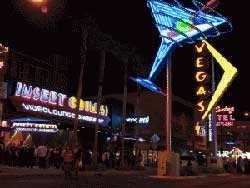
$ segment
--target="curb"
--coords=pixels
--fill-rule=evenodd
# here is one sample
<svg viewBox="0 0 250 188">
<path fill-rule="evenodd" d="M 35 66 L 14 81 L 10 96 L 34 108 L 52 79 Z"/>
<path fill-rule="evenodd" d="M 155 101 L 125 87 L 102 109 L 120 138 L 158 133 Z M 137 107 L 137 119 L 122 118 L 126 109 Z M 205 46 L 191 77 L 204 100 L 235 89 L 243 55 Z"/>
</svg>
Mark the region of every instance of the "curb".
<svg viewBox="0 0 250 188">
<path fill-rule="evenodd" d="M 177 180 L 190 179 L 203 178 L 208 176 L 206 175 L 203 175 L 199 176 L 148 176 L 148 177 L 156 179 L 176 179 Z"/>
<path fill-rule="evenodd" d="M 60 174 L 58 174 L 52 173 L 54 174 L 50 173 L 44 174 L 39 174 L 33 173 L 35 174 L 30 173 L 26 174 L 14 173 L 9 173 L 1 172 L 0 174 L 0 178 L 3 177 L 9 176 L 22 177 L 33 176 L 31 177 L 37 176 L 41 176 L 39 177 L 44 176 L 62 176 L 63 174 L 64 173 Z"/>
<path fill-rule="evenodd" d="M 205 174 L 194 176 L 160 176 L 156 175 L 150 176 L 147 177 L 158 179 L 192 179 L 201 178 L 216 176 L 220 177 L 229 176 L 233 174 L 227 173 L 223 173 L 221 174 Z"/>
</svg>

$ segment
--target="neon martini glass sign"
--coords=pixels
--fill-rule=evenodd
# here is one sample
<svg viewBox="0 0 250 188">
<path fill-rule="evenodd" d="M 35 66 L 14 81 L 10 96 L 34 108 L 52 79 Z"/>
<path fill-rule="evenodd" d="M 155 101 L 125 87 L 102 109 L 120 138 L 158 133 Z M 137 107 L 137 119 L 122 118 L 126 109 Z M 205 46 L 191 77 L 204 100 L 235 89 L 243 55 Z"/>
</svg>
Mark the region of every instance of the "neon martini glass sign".
<svg viewBox="0 0 250 188">
<path fill-rule="evenodd" d="M 206 111 L 202 117 L 203 121 L 207 117 L 212 108 L 225 91 L 225 90 L 237 73 L 237 69 L 232 66 L 224 57 L 223 61 L 220 54 L 209 44 L 205 40 L 208 38 L 212 38 L 228 32 L 232 31 L 232 25 L 227 19 L 217 12 L 213 10 L 210 6 L 213 3 L 217 4 L 216 0 L 212 0 L 205 5 L 197 1 L 192 0 L 192 2 L 198 10 L 194 10 L 184 7 L 176 0 L 174 0 L 174 3 L 169 3 L 158 0 L 148 0 L 147 4 L 151 11 L 162 40 L 150 72 L 147 79 L 138 77 L 136 78 L 130 78 L 134 81 L 154 92 L 166 95 L 166 93 L 154 83 L 164 64 L 169 62 L 163 60 L 168 56 L 169 58 L 171 53 L 176 47 L 186 43 L 191 44 L 200 40 L 204 41 L 212 54 L 224 70 L 225 72 L 220 83 L 211 100 Z"/>
<path fill-rule="evenodd" d="M 148 0 L 147 5 L 151 10 L 156 26 L 159 32 L 162 39 L 161 43 L 154 61 L 150 72 L 148 78 L 130 78 L 134 81 L 154 92 L 166 95 L 165 92 L 154 83 L 156 79 L 163 67 L 167 61 L 163 61 L 177 46 L 182 47 L 182 44 L 186 43 L 191 44 L 197 41 L 204 40 L 211 38 L 216 37 L 224 33 L 231 32 L 232 30 L 232 26 L 230 22 L 224 17 L 220 14 L 212 9 L 212 8 L 194 0 L 192 1 L 198 10 L 193 10 L 189 8 L 184 7 L 176 0 L 174 0 L 174 3 L 168 3 L 163 1 L 157 0 Z M 204 12 L 204 6 L 208 10 L 209 14 Z M 198 6 L 202 6 L 201 8 Z"/>
</svg>

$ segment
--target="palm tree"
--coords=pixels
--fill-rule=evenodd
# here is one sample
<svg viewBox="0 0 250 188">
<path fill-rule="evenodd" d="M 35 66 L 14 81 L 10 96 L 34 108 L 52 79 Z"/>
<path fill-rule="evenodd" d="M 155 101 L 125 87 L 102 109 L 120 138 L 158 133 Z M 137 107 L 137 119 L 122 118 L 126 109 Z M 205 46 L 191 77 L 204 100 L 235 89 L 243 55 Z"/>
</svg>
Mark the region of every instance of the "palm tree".
<svg viewBox="0 0 250 188">
<path fill-rule="evenodd" d="M 88 30 L 83 26 L 85 25 L 81 25 L 81 35 L 82 39 L 81 52 L 81 62 L 79 78 L 78 83 L 77 95 L 76 112 L 74 120 L 73 135 L 73 147 L 75 147 L 78 143 L 77 131 L 78 125 L 78 116 L 79 108 L 80 98 L 82 93 L 82 89 L 83 81 L 82 83 L 83 73 L 86 61 L 87 45 Z"/>
<path fill-rule="evenodd" d="M 109 52 L 119 60 L 121 60 L 124 66 L 124 82 L 123 95 L 122 116 L 122 133 L 121 137 L 122 143 L 121 152 L 122 164 L 123 169 L 125 167 L 124 156 L 124 152 L 125 144 L 124 140 L 125 134 L 125 123 L 126 115 L 127 93 L 127 85 L 128 69 L 128 65 L 129 61 L 133 58 L 134 62 L 139 62 L 138 64 L 135 63 L 133 69 L 140 70 L 141 73 L 145 73 L 145 67 L 140 63 L 144 59 L 139 54 L 137 49 L 130 45 L 126 44 L 122 44 L 112 39 L 112 37 L 102 32 L 92 18 L 89 19 L 87 24 L 84 25 L 88 27 L 83 31 L 87 31 L 88 40 L 86 38 L 84 44 L 87 44 L 87 40 L 88 42 L 88 47 L 92 49 L 96 49 L 101 51 L 100 66 L 99 84 L 98 88 L 97 103 L 97 111 L 95 129 L 95 131 L 92 165 L 96 167 L 97 161 L 98 139 L 99 122 L 98 121 L 99 119 L 98 114 L 99 116 L 100 105 L 102 100 L 103 80 L 105 71 L 106 59 L 106 52 Z M 82 50 L 81 55 L 85 63 L 86 59 L 87 46 L 85 46 L 83 52 Z M 139 69 L 134 67 L 140 67 Z"/>
<path fill-rule="evenodd" d="M 104 75 L 105 63 L 105 49 L 102 49 L 101 52 L 101 63 L 100 67 L 99 84 L 98 90 L 97 103 L 97 112 L 96 116 L 95 131 L 94 143 L 93 154 L 92 165 L 95 166 L 97 165 L 97 157 L 98 139 L 99 121 L 100 104 L 102 99 L 103 79 Z"/>
</svg>

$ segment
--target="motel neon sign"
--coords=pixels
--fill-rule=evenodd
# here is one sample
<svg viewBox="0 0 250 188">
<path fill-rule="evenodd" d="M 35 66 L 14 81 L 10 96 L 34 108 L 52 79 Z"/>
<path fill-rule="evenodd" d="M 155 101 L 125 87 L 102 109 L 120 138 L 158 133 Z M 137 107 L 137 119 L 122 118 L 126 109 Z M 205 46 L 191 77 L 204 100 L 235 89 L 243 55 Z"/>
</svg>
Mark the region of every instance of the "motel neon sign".
<svg viewBox="0 0 250 188">
<path fill-rule="evenodd" d="M 216 126 L 222 126 L 226 127 L 233 126 L 235 121 L 235 117 L 234 119 L 233 114 L 235 110 L 235 108 L 234 107 L 230 107 L 226 106 L 224 107 L 216 106 L 216 118 L 217 116 Z"/>
</svg>

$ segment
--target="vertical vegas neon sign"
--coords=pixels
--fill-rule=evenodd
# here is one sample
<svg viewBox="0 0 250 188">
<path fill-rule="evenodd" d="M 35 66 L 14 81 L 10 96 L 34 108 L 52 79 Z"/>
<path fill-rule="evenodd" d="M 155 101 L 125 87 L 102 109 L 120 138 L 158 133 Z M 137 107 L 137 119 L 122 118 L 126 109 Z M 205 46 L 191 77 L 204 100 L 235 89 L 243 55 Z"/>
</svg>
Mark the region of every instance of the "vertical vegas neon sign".
<svg viewBox="0 0 250 188">
<path fill-rule="evenodd" d="M 196 109 L 198 113 L 198 118 L 200 121 L 202 114 L 206 111 L 208 103 L 208 101 L 206 99 L 210 96 L 210 92 L 209 88 L 206 84 L 209 82 L 210 78 L 209 74 L 207 72 L 210 63 L 206 57 L 208 53 L 208 51 L 206 47 L 206 43 L 202 42 L 195 44 L 195 49 L 198 55 L 195 61 L 196 72 L 195 73 L 195 80 L 197 84 L 197 86 L 195 91 L 197 98 L 198 96 L 198 101 L 196 104 Z M 200 123 L 198 122 L 196 122 L 195 128 L 197 136 L 205 136 L 204 133 L 201 134 L 200 135 L 202 127 L 200 127 Z"/>
</svg>

